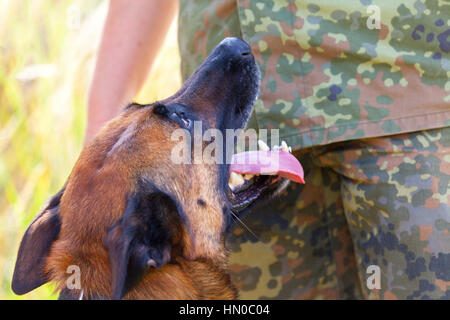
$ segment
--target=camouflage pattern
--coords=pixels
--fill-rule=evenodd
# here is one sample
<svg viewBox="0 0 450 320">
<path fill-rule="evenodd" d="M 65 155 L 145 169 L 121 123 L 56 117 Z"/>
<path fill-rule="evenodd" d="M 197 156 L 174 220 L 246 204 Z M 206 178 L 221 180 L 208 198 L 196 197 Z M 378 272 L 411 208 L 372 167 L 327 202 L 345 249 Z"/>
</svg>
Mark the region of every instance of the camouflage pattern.
<svg viewBox="0 0 450 320">
<path fill-rule="evenodd" d="M 450 299 L 450 59 L 450 2 L 434 0 L 382 0 L 338 1 L 325 0 L 303 1 L 196 0 L 180 2 L 179 41 L 183 79 L 187 78 L 219 42 L 226 36 L 239 36 L 249 43 L 262 72 L 261 93 L 249 126 L 255 128 L 279 128 L 281 138 L 294 148 L 296 155 L 304 166 L 306 185 L 291 184 L 283 196 L 249 214 L 243 221 L 257 235 L 257 239 L 237 224 L 226 241 L 232 251 L 230 264 L 232 276 L 244 299 L 264 298 L 283 299 Z M 378 265 L 381 271 L 381 290 L 368 289 L 366 283 L 369 265 Z M 371 4 L 380 8 L 381 29 L 369 29 L 366 24 L 371 14 L 366 11 Z"/>
<path fill-rule="evenodd" d="M 382 0 L 338 1 L 323 0 L 305 1 L 273 0 L 260 1 L 240 0 L 198 0 L 180 2 L 179 45 L 182 58 L 182 75 L 185 80 L 214 47 L 226 36 L 240 36 L 249 43 L 262 72 L 261 95 L 256 104 L 251 127 L 279 128 L 281 138 L 296 149 L 335 142 L 450 126 L 450 3 L 436 0 Z M 380 29 L 369 29 L 366 23 L 372 24 L 370 5 L 376 5 L 380 11 Z"/>
<path fill-rule="evenodd" d="M 229 236 L 228 243 L 232 251 L 230 264 L 233 278 L 240 290 L 242 299 L 268 298 L 280 299 L 450 299 L 450 128 L 445 128 L 398 135 L 332 144 L 296 153 L 306 172 L 306 185 L 292 184 L 282 197 L 252 212 L 244 219 L 244 223 L 257 235 L 257 239 L 238 224 Z M 380 267 L 381 290 L 370 290 L 366 284 L 371 273 L 366 273 L 369 265 L 376 265 Z"/>
</svg>

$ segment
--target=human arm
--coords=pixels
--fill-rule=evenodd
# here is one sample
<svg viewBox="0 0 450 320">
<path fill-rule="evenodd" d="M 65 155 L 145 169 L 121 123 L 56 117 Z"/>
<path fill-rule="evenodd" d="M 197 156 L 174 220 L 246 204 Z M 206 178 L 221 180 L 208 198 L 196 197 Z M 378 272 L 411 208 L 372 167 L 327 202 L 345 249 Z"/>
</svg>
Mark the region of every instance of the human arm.
<svg viewBox="0 0 450 320">
<path fill-rule="evenodd" d="M 171 23 L 176 13 L 178 6 L 178 0 L 135 0 L 131 1 L 123 0 L 111 0 L 98 52 L 97 60 L 88 98 L 88 119 L 85 137 L 85 144 L 91 140 L 103 124 L 118 114 L 122 107 L 136 96 L 143 84 L 164 40 Z"/>
</svg>

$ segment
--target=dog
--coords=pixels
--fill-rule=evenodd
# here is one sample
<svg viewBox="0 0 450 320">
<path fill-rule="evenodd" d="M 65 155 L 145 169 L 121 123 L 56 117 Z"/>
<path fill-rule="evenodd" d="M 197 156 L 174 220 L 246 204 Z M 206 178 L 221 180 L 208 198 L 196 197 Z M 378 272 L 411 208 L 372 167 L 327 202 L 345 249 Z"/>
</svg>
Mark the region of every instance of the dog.
<svg viewBox="0 0 450 320">
<path fill-rule="evenodd" d="M 56 283 L 60 299 L 237 299 L 239 293 L 231 281 L 227 268 L 228 252 L 225 245 L 225 235 L 233 222 L 233 216 L 239 218 L 261 199 L 269 197 L 285 187 L 285 179 L 274 176 L 256 176 L 254 183 L 243 191 L 233 190 L 228 186 L 230 166 L 226 160 L 222 163 L 176 164 L 170 159 L 174 143 L 170 135 L 177 129 L 192 131 L 194 121 L 201 121 L 203 131 L 212 128 L 224 133 L 226 129 L 244 128 L 250 116 L 258 91 L 260 78 L 259 71 L 248 44 L 237 38 L 226 38 L 217 46 L 177 93 L 167 99 L 147 105 L 133 103 L 127 106 L 120 115 L 106 124 L 89 145 L 84 147 L 63 188 L 53 196 L 27 228 L 20 245 L 12 282 L 12 289 L 17 294 L 24 294 L 48 282 Z M 80 288 L 66 288 L 70 275 L 67 271 L 70 266 L 77 266 L 80 271 Z"/>
</svg>

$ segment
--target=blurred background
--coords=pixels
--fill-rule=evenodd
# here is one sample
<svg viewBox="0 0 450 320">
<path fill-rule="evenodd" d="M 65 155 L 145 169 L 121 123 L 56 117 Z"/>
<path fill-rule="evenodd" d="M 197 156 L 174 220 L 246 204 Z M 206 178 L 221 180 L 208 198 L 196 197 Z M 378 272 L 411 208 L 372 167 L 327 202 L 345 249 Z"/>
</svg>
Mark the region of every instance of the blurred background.
<svg viewBox="0 0 450 320">
<path fill-rule="evenodd" d="M 10 284 L 19 243 L 27 226 L 48 198 L 58 191 L 65 181 L 81 150 L 86 122 L 86 111 L 87 94 L 108 4 L 107 0 L 77 0 L 73 1 L 43 0 L 24 1 L 10 0 L 0 0 L 0 299 L 56 299 L 53 285 L 47 284 L 23 296 L 17 296 L 11 291 Z M 161 51 L 143 89 L 135 100 L 142 103 L 149 103 L 166 97 L 177 91 L 181 84 L 175 19 Z"/>
</svg>

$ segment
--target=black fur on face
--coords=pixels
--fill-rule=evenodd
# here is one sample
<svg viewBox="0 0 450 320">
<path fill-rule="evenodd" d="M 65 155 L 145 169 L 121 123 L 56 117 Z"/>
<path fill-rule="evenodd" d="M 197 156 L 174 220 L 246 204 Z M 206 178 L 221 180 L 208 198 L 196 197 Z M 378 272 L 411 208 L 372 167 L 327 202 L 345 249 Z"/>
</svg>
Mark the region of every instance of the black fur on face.
<svg viewBox="0 0 450 320">
<path fill-rule="evenodd" d="M 122 218 L 109 229 L 104 242 L 110 257 L 112 276 L 113 299 L 120 299 L 142 279 L 151 268 L 158 268 L 170 261 L 172 251 L 178 250 L 174 246 L 181 221 L 176 202 L 166 194 L 157 191 L 152 193 L 138 193 L 130 195 Z"/>
</svg>

